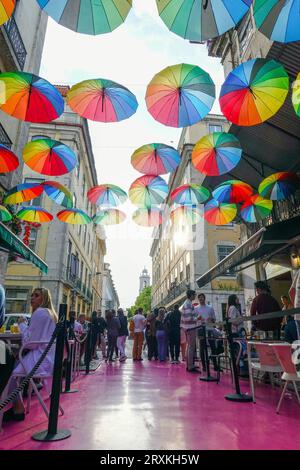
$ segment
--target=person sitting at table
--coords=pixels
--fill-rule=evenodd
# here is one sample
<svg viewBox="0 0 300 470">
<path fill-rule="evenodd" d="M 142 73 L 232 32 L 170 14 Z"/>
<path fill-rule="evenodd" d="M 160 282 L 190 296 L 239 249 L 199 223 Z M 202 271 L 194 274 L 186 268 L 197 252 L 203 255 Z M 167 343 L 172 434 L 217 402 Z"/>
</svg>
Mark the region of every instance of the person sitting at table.
<svg viewBox="0 0 300 470">
<path fill-rule="evenodd" d="M 50 340 L 55 329 L 58 317 L 53 306 L 50 291 L 45 288 L 37 288 L 32 292 L 31 299 L 32 315 L 30 324 L 27 328 L 20 318 L 20 328 L 22 335 L 22 345 L 29 351 L 23 358 L 24 367 L 18 362 L 12 373 L 25 375 L 32 369 L 46 348 L 48 344 L 36 345 L 30 343 L 37 341 L 48 343 Z M 22 400 L 20 397 L 14 401 L 13 407 L 4 414 L 4 421 L 12 420 L 21 421 L 25 419 L 25 408 Z M 53 345 L 38 369 L 37 374 L 43 374 L 47 375 L 52 374 L 54 364 L 55 346 Z M 16 380 L 12 378 L 9 388 L 9 393 L 16 388 Z"/>
</svg>

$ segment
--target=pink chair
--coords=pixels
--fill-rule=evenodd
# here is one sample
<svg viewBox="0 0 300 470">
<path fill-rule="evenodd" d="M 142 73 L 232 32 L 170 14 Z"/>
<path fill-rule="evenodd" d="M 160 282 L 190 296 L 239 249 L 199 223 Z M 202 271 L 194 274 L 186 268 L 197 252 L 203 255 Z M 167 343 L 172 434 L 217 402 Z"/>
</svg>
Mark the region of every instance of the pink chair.
<svg viewBox="0 0 300 470">
<path fill-rule="evenodd" d="M 291 344 L 269 344 L 275 353 L 277 358 L 280 363 L 283 370 L 282 380 L 284 380 L 285 384 L 275 413 L 279 413 L 284 395 L 285 395 L 287 386 L 289 382 L 293 382 L 294 389 L 299 403 L 300 405 L 300 400 L 299 393 L 297 387 L 297 382 L 300 383 L 300 372 L 297 371 L 296 366 L 292 359 L 295 348 L 293 348 Z"/>
<path fill-rule="evenodd" d="M 283 372 L 283 369 L 275 353 L 272 349 L 270 344 L 256 341 L 247 341 L 247 349 L 249 369 L 249 373 L 251 389 L 254 404 L 256 402 L 255 397 L 254 388 L 253 371 L 265 372 L 269 373 L 272 386 L 273 386 L 273 374 Z M 257 352 L 258 358 L 251 358 L 251 346 L 253 346 Z"/>
</svg>

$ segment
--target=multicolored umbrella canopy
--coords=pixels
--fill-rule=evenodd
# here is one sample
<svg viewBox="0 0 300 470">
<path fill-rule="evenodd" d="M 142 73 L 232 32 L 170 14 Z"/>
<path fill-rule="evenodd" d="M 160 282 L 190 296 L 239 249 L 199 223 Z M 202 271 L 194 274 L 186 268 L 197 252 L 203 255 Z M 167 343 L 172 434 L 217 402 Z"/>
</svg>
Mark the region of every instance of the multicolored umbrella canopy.
<svg viewBox="0 0 300 470">
<path fill-rule="evenodd" d="M 17 204 L 25 202 L 36 198 L 40 196 L 44 189 L 42 184 L 34 183 L 23 183 L 18 185 L 17 185 L 9 190 L 6 195 L 4 199 L 4 204 Z"/>
<path fill-rule="evenodd" d="M 114 225 L 122 223 L 126 218 L 126 214 L 123 212 L 117 209 L 107 209 L 99 212 L 95 215 L 92 219 L 95 224 L 106 225 Z"/>
<path fill-rule="evenodd" d="M 210 191 L 206 188 L 197 184 L 192 183 L 188 184 L 182 185 L 172 191 L 171 196 L 172 201 L 182 205 L 195 205 L 204 203 L 210 196 Z"/>
<path fill-rule="evenodd" d="M 0 100 L 0 109 L 9 115 L 21 120 L 37 123 L 47 123 L 57 118 L 63 113 L 64 107 L 64 100 L 56 88 L 44 79 L 32 74 L 25 72 L 6 72 L 0 74 L 0 85 L 4 90 L 4 100 Z"/>
<path fill-rule="evenodd" d="M 119 187 L 115 185 L 111 184 L 103 184 L 94 187 L 89 190 L 87 194 L 89 201 L 93 204 L 97 206 L 108 206 L 115 207 L 123 203 L 127 200 L 127 196 L 126 192 Z"/>
<path fill-rule="evenodd" d="M 3 222 L 7 222 L 11 220 L 12 220 L 12 216 L 10 212 L 9 212 L 5 206 L 1 205 L 0 206 L 0 221 Z"/>
<path fill-rule="evenodd" d="M 39 173 L 50 176 L 59 176 L 68 173 L 73 170 L 78 163 L 76 155 L 68 146 L 58 141 L 50 139 L 38 139 L 26 144 L 23 150 L 23 160 L 31 169 Z"/>
<path fill-rule="evenodd" d="M 212 199 L 205 205 L 204 210 L 204 216 L 207 222 L 211 225 L 225 225 L 233 221 L 236 216 L 237 212 L 237 208 L 236 204 L 232 204 L 224 203 L 218 201 L 214 199 Z"/>
<path fill-rule="evenodd" d="M 172 32 L 186 39 L 199 42 L 219 36 L 235 26 L 243 17 L 247 12 L 251 6 L 252 0 L 180 0 L 156 0 L 159 14 L 166 25 Z"/>
<path fill-rule="evenodd" d="M 296 80 L 293 84 L 292 99 L 293 106 L 297 115 L 300 117 L 300 73 L 299 73 Z"/>
<path fill-rule="evenodd" d="M 257 222 L 265 218 L 272 212 L 273 204 L 272 200 L 265 199 L 258 195 L 254 195 L 247 199 L 241 208 L 241 216 L 246 222 L 253 223 Z"/>
<path fill-rule="evenodd" d="M 221 89 L 220 98 L 220 104 L 222 112 L 228 120 L 235 124 L 242 126 L 250 126 L 259 124 L 269 119 L 278 112 L 284 103 L 289 90 L 289 77 L 283 66 L 279 63 L 273 60 L 265 59 L 254 59 L 240 65 L 229 74 L 224 83 Z"/>
<path fill-rule="evenodd" d="M 137 210 L 133 213 L 132 218 L 136 224 L 146 227 L 155 227 L 161 225 L 163 217 L 163 212 L 159 209 L 155 207 L 151 208 L 153 209 L 141 208 Z"/>
<path fill-rule="evenodd" d="M 6 22 L 8 21 L 8 20 L 11 16 L 14 10 L 15 6 L 15 0 L 0 0 L 0 26 Z"/>
<path fill-rule="evenodd" d="M 68 209 L 60 211 L 57 215 L 57 218 L 63 222 L 66 223 L 76 225 L 84 225 L 88 224 L 92 222 L 92 219 L 83 211 L 79 209 Z"/>
<path fill-rule="evenodd" d="M 202 219 L 203 215 L 203 211 L 198 207 L 191 205 L 193 206 L 181 206 L 176 208 L 172 210 L 170 215 L 172 222 L 176 225 L 194 225 L 196 224 Z"/>
<path fill-rule="evenodd" d="M 44 0 L 36 0 L 41 8 L 58 23 L 63 26 L 76 32 L 91 35 L 96 35 L 108 33 L 114 30 L 124 22 L 132 6 L 132 0 Z"/>
<path fill-rule="evenodd" d="M 53 218 L 53 217 L 49 212 L 42 208 L 37 206 L 30 206 L 26 207 L 22 207 L 20 211 L 16 214 L 16 217 L 22 220 L 23 220 L 34 223 L 38 223 L 40 224 L 49 222 L 54 219 Z"/>
<path fill-rule="evenodd" d="M 266 36 L 273 41 L 276 41 L 286 43 L 300 40 L 300 0 L 254 0 L 254 18 L 258 29 Z"/>
<path fill-rule="evenodd" d="M 300 189 L 300 180 L 299 176 L 295 173 L 289 172 L 280 172 L 273 174 L 263 180 L 259 186 L 258 190 L 260 195 L 265 198 L 272 200 L 283 200 L 289 198 L 296 190 Z"/>
<path fill-rule="evenodd" d="M 234 135 L 220 132 L 215 132 L 205 136 L 198 141 L 195 146 L 192 153 L 192 162 L 196 169 L 203 174 L 211 176 L 217 176 L 228 173 L 231 170 L 239 163 L 242 155 L 242 150 L 238 139 Z"/>
<path fill-rule="evenodd" d="M 156 143 L 145 145 L 139 148 L 132 154 L 131 159 L 131 163 L 134 168 L 138 171 L 145 174 L 157 175 L 166 174 L 174 171 L 180 163 L 181 159 L 180 155 L 178 151 L 172 147 L 164 144 Z"/>
<path fill-rule="evenodd" d="M 240 203 L 246 201 L 249 197 L 253 195 L 253 188 L 248 184 L 242 181 L 236 180 L 229 180 L 222 183 L 213 190 L 212 194 L 214 199 L 220 202 L 225 203 Z"/>
<path fill-rule="evenodd" d="M 146 97 L 146 102 L 148 110 L 153 117 L 162 124 L 173 127 L 183 127 L 190 126 L 198 122 L 206 116 L 211 109 L 215 100 L 215 86 L 209 74 L 197 66 L 183 63 L 168 67 L 163 70 L 154 76 L 147 88 Z"/>
<path fill-rule="evenodd" d="M 133 182 L 130 187 L 129 192 L 129 197 L 132 203 L 137 206 L 144 208 L 151 209 L 153 205 L 158 205 L 162 203 L 166 199 L 168 192 L 168 186 L 166 182 L 159 176 L 153 175 L 144 175 Z"/>
<path fill-rule="evenodd" d="M 94 121 L 107 122 L 114 122 L 121 121 L 130 117 L 136 112 L 138 105 L 135 95 L 123 86 L 110 80 L 100 78 L 94 79 L 86 80 L 74 85 L 69 91 L 67 95 L 67 101 L 72 110 L 81 116 Z"/>
<path fill-rule="evenodd" d="M 6 173 L 12 171 L 14 171 L 19 165 L 19 161 L 16 155 L 9 149 L 5 146 L 1 144 L 0 145 L 0 173 Z"/>
<path fill-rule="evenodd" d="M 74 204 L 74 197 L 72 193 L 64 186 L 60 183 L 56 181 L 46 181 L 42 183 L 42 184 L 44 188 L 45 192 L 49 198 L 58 204 L 63 206 L 67 208 L 73 208 Z"/>
</svg>

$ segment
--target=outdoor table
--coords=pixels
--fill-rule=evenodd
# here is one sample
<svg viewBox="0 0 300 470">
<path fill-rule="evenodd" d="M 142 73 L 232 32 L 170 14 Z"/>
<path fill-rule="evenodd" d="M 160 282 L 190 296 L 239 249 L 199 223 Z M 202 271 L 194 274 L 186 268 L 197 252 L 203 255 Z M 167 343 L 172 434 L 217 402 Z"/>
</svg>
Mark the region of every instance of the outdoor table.
<svg viewBox="0 0 300 470">
<path fill-rule="evenodd" d="M 4 333 L 0 333 L 0 340 L 2 340 L 6 342 L 12 350 L 13 349 L 18 349 L 22 342 L 22 334 L 20 333 L 12 333 L 8 331 Z"/>
</svg>

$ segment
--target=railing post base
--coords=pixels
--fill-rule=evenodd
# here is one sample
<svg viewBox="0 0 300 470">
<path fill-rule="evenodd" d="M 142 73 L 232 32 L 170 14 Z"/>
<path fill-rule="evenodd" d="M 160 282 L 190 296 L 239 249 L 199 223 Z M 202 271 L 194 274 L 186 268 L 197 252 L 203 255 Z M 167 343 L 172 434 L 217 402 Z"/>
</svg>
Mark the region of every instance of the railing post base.
<svg viewBox="0 0 300 470">
<path fill-rule="evenodd" d="M 253 400 L 252 396 L 245 394 L 239 393 L 241 394 L 235 393 L 237 394 L 230 394 L 225 396 L 225 400 L 226 399 L 230 401 L 241 402 L 252 402 Z"/>
<path fill-rule="evenodd" d="M 60 429 L 56 434 L 49 434 L 48 431 L 43 431 L 32 435 L 32 439 L 36 441 L 41 441 L 46 442 L 57 441 L 65 439 L 71 436 L 71 432 L 68 430 L 64 429 Z"/>
</svg>

